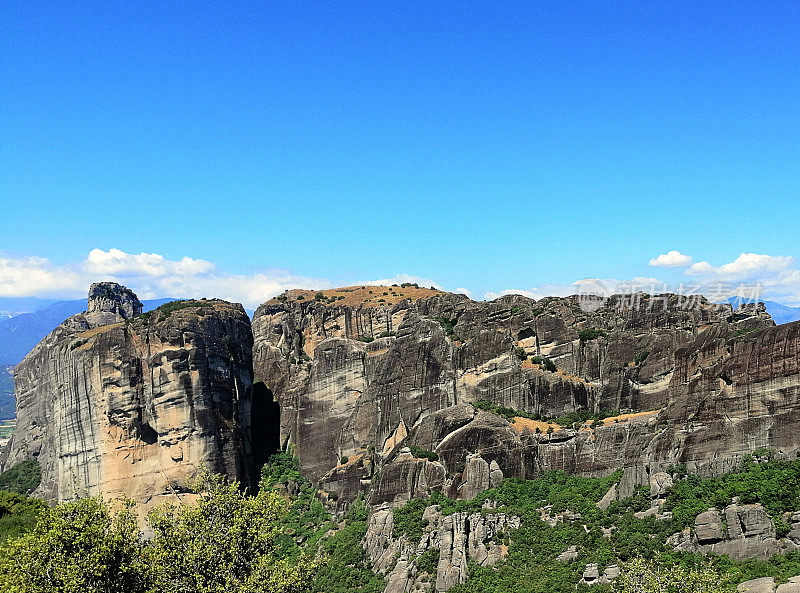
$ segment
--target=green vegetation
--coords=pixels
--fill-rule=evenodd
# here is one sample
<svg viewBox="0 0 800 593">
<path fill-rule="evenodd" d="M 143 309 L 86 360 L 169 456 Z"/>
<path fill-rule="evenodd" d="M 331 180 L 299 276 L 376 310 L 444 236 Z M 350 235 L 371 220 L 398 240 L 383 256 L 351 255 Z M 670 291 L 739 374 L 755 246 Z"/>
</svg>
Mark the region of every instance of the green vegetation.
<svg viewBox="0 0 800 593">
<path fill-rule="evenodd" d="M 800 460 L 789 462 L 772 461 L 756 462 L 757 458 L 768 459 L 772 457 L 772 452 L 762 448 L 744 459 L 740 471 L 714 478 L 704 479 L 691 475 L 677 482 L 668 495 L 665 508 L 672 511 L 676 525 L 687 526 L 698 513 L 705 511 L 710 507 L 722 508 L 731 503 L 734 497 L 738 497 L 742 504 L 761 503 L 770 514 L 779 528 L 784 524 L 781 520 L 782 513 L 800 510 Z"/>
<path fill-rule="evenodd" d="M 178 300 L 169 302 L 162 305 L 152 311 L 140 314 L 137 318 L 142 320 L 147 324 L 155 315 L 158 322 L 164 321 L 173 313 L 177 311 L 189 308 L 205 307 L 211 305 L 211 302 L 206 300 L 196 300 L 191 299 L 187 300 Z"/>
<path fill-rule="evenodd" d="M 441 324 L 444 329 L 446 334 L 452 338 L 455 337 L 455 325 L 457 324 L 458 318 L 438 317 L 434 319 Z"/>
<path fill-rule="evenodd" d="M 0 420 L 0 439 L 10 438 L 12 435 L 16 427 L 16 420 Z"/>
<path fill-rule="evenodd" d="M 145 541 L 139 529 L 131 500 L 113 504 L 94 497 L 41 510 L 38 522 L 31 532 L 6 542 L 0 550 L 0 590 L 4 593 L 70 593 L 106 591 L 124 593 L 175 593 L 188 591 L 253 593 L 272 592 L 290 593 L 306 590 L 317 564 L 308 554 L 281 547 L 282 524 L 280 520 L 288 509 L 288 503 L 274 490 L 265 488 L 255 496 L 244 495 L 237 483 L 226 483 L 220 478 L 205 473 L 194 486 L 199 499 L 195 505 L 167 505 L 157 508 L 149 514 L 148 521 L 154 531 L 152 539 Z"/>
<path fill-rule="evenodd" d="M 638 366 L 645 362 L 651 353 L 651 351 L 647 350 L 637 353 L 634 360 L 634 363 Z"/>
<path fill-rule="evenodd" d="M 578 334 L 579 338 L 582 342 L 589 341 L 597 339 L 606 335 L 606 333 L 602 330 L 594 328 L 588 328 L 586 329 L 579 330 Z"/>
<path fill-rule="evenodd" d="M 342 465 L 344 465 L 348 463 L 349 461 L 349 457 L 347 456 L 342 456 L 340 459 L 339 463 Z"/>
<path fill-rule="evenodd" d="M 387 337 L 396 336 L 396 332 L 392 331 L 385 331 L 378 335 L 378 338 L 383 338 Z"/>
<path fill-rule="evenodd" d="M 764 328 L 758 327 L 751 327 L 747 328 L 741 328 L 734 331 L 732 338 L 736 338 L 750 335 L 755 333 L 759 331 Z"/>
<path fill-rule="evenodd" d="M 522 361 L 526 360 L 528 357 L 528 355 L 524 347 L 514 347 L 514 352 L 517 358 Z"/>
<path fill-rule="evenodd" d="M 17 538 L 33 529 L 41 512 L 46 508 L 44 502 L 13 492 L 0 490 L 0 544 L 11 538 Z"/>
<path fill-rule="evenodd" d="M 395 536 L 406 535 L 410 541 L 418 541 L 424 530 L 422 515 L 428 505 L 439 504 L 444 515 L 459 511 L 478 512 L 502 512 L 521 517 L 522 527 L 510 533 L 509 553 L 505 562 L 492 567 L 471 566 L 471 580 L 452 589 L 450 593 L 487 592 L 548 593 L 573 591 L 587 563 L 597 563 L 601 571 L 610 564 L 623 562 L 623 575 L 613 586 L 614 591 L 715 593 L 734 590 L 737 583 L 762 576 L 774 576 L 779 582 L 800 573 L 800 553 L 794 552 L 764 560 L 735 561 L 725 556 L 710 556 L 674 551 L 665 543 L 668 537 L 683 528 L 689 518 L 707 509 L 712 500 L 706 493 L 717 491 L 720 483 L 729 484 L 729 489 L 715 501 L 721 507 L 746 491 L 750 492 L 748 500 L 763 502 L 776 487 L 782 501 L 773 509 L 799 509 L 795 498 L 799 489 L 794 480 L 795 471 L 800 471 L 800 461 L 789 463 L 769 462 L 758 464 L 751 460 L 746 462 L 741 471 L 718 479 L 706 480 L 690 477 L 676 483 L 668 500 L 668 506 L 677 518 L 671 521 L 660 521 L 653 517 L 637 519 L 633 513 L 650 508 L 648 487 L 639 487 L 631 497 L 611 504 L 607 511 L 597 508 L 596 503 L 619 477 L 620 473 L 604 478 L 584 478 L 551 471 L 535 480 L 507 479 L 498 487 L 483 493 L 471 501 L 453 501 L 437 493 L 424 500 L 416 500 L 393 510 Z M 551 517 L 565 511 L 580 515 L 579 519 L 559 521 L 553 526 L 541 520 L 540 509 L 546 506 Z M 578 560 L 563 563 L 554 559 L 572 544 L 578 547 Z M 489 511 L 482 508 L 485 500 L 497 501 L 498 509 Z M 673 583 L 665 588 L 652 588 L 654 574 L 661 583 Z M 611 589 L 608 585 L 584 589 L 599 593 Z M 692 585 L 687 589 L 675 584 L 676 578 Z M 756 475 L 765 481 L 758 485 Z"/>
<path fill-rule="evenodd" d="M 546 370 L 550 372 L 557 372 L 557 367 L 552 361 L 552 360 L 546 357 L 536 356 L 532 356 L 531 359 L 532 362 L 541 366 Z"/>
<path fill-rule="evenodd" d="M 436 461 L 440 458 L 437 453 L 427 450 L 423 449 L 412 444 L 409 448 L 413 456 L 417 458 L 422 458 L 427 459 L 430 461 Z"/>
<path fill-rule="evenodd" d="M 31 459 L 19 463 L 0 474 L 0 491 L 4 490 L 20 494 L 29 494 L 38 486 L 41 480 L 41 473 L 39 463 L 35 460 Z"/>
<path fill-rule="evenodd" d="M 420 571 L 425 572 L 432 575 L 436 574 L 438 565 L 440 558 L 440 551 L 436 548 L 430 548 L 423 553 L 414 561 Z"/>
<path fill-rule="evenodd" d="M 357 340 L 362 342 L 369 343 L 375 340 L 373 339 L 375 338 L 368 336 L 361 336 L 357 338 Z"/>
<path fill-rule="evenodd" d="M 280 453 L 271 457 L 262 470 L 262 488 L 275 487 L 291 488 L 297 492 L 291 499 L 289 509 L 280 520 L 282 527 L 281 540 L 288 550 L 315 556 L 320 553 L 325 561 L 318 566 L 308 590 L 318 593 L 380 593 L 386 587 L 384 579 L 374 574 L 368 566 L 361 542 L 366 532 L 368 513 L 364 500 L 359 499 L 350 506 L 342 526 L 336 524 L 319 501 L 316 489 L 300 474 L 297 460 L 289 453 Z"/>
<path fill-rule="evenodd" d="M 206 474 L 194 485 L 200 501 L 194 506 L 166 506 L 149 513 L 154 535 L 149 541 L 141 537 L 130 502 L 119 505 L 88 499 L 51 508 L 17 493 L 0 492 L 0 593 L 78 592 L 173 593 L 189 591 L 255 593 L 380 593 L 386 582 L 370 570 L 361 543 L 367 528 L 368 510 L 362 498 L 351 504 L 346 515 L 335 521 L 326 510 L 315 487 L 302 477 L 291 452 L 274 455 L 263 468 L 258 493 L 249 494 L 215 476 Z M 746 458 L 737 472 L 706 480 L 687 474 L 682 466 L 671 468 L 675 483 L 668 493 L 664 509 L 673 512 L 671 521 L 633 515 L 650 507 L 649 487 L 638 487 L 631 496 L 600 510 L 595 504 L 621 476 L 621 472 L 602 478 L 584 478 L 553 470 L 534 480 L 509 479 L 469 501 L 452 500 L 438 492 L 393 509 L 394 534 L 418 542 L 426 527 L 423 517 L 427 505 L 439 505 L 441 512 L 500 513 L 521 517 L 521 527 L 498 537 L 509 548 L 506 560 L 492 567 L 470 566 L 470 581 L 451 589 L 451 593 L 503 592 L 526 593 L 573 593 L 587 563 L 597 563 L 601 571 L 611 563 L 622 564 L 622 574 L 613 584 L 577 589 L 597 593 L 720 593 L 733 590 L 738 582 L 767 575 L 781 581 L 800 573 L 800 551 L 763 560 L 732 561 L 729 557 L 675 552 L 665 541 L 690 523 L 711 505 L 721 509 L 737 497 L 744 503 L 761 502 L 774 518 L 800 509 L 800 461 L 775 461 L 773 452 L 763 449 Z M 412 560 L 419 571 L 434 576 L 439 559 L 439 550 L 431 548 Z M 564 563 L 554 559 L 572 545 L 577 547 L 578 558 Z M 416 456 L 436 455 L 421 449 L 411 449 Z M 497 508 L 484 508 L 486 501 L 493 501 Z"/>
<path fill-rule="evenodd" d="M 658 562 L 648 562 L 639 558 L 625 564 L 619 577 L 613 582 L 612 591 L 620 593 L 721 593 L 726 590 L 719 574 L 709 567 L 685 568 L 681 566 L 668 566 Z"/>
</svg>

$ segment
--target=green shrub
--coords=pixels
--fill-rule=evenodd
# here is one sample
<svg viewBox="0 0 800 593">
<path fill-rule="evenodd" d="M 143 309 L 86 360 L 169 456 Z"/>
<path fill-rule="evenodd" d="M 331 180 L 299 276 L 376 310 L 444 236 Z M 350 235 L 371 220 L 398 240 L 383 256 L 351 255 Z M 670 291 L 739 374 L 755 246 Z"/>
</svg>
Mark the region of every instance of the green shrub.
<svg viewBox="0 0 800 593">
<path fill-rule="evenodd" d="M 583 329 L 578 332 L 579 339 L 582 341 L 591 341 L 606 335 L 604 331 L 599 329 L 593 328 L 586 328 L 588 329 Z"/>
<path fill-rule="evenodd" d="M 0 544 L 9 539 L 18 537 L 33 529 L 42 511 L 46 510 L 46 506 L 42 501 L 13 492 L 0 490 Z"/>
<path fill-rule="evenodd" d="M 35 528 L 30 533 L 6 542 L 0 552 L 0 586 L 4 592 L 25 593 L 68 593 L 93 592 L 146 593 L 154 583 L 153 566 L 148 558 L 130 502 L 114 512 L 108 503 L 96 498 L 89 498 L 42 510 Z"/>
<path fill-rule="evenodd" d="M 436 461 L 440 458 L 437 453 L 427 450 L 423 449 L 412 444 L 409 448 L 413 456 L 417 458 L 422 458 L 427 459 L 430 461 Z"/>
<path fill-rule="evenodd" d="M 0 490 L 5 490 L 21 494 L 28 494 L 37 488 L 41 480 L 41 472 L 39 462 L 33 459 L 30 459 L 17 464 L 0 474 Z"/>
<path fill-rule="evenodd" d="M 138 318 L 147 323 L 155 314 L 158 322 L 164 321 L 174 312 L 189 308 L 205 307 L 214 304 L 206 300 L 199 300 L 189 299 L 187 300 L 178 300 L 163 304 L 154 310 L 139 315 Z"/>
<path fill-rule="evenodd" d="M 357 338 L 357 340 L 365 343 L 369 343 L 375 340 L 374 339 L 374 338 L 369 336 L 361 336 Z"/>
<path fill-rule="evenodd" d="M 634 361 L 637 366 L 640 365 L 647 360 L 647 359 L 651 353 L 648 349 L 645 351 L 639 352 L 635 357 Z"/>
<path fill-rule="evenodd" d="M 455 334 L 455 327 L 459 318 L 436 317 L 438 318 L 434 319 L 439 322 L 444 329 L 446 334 L 452 338 Z"/>
<path fill-rule="evenodd" d="M 541 366 L 546 370 L 550 372 L 556 372 L 557 368 L 555 364 L 548 358 L 540 356 L 532 356 L 531 359 L 532 362 Z"/>
<path fill-rule="evenodd" d="M 346 465 L 349 461 L 349 457 L 347 456 L 341 456 L 339 461 L 340 463 L 340 465 Z"/>
<path fill-rule="evenodd" d="M 434 575 L 436 574 L 440 558 L 440 552 L 438 548 L 432 547 L 421 554 L 415 561 L 415 563 L 419 571 Z"/>
<path fill-rule="evenodd" d="M 517 358 L 522 361 L 526 360 L 528 357 L 528 355 L 524 347 L 515 347 L 514 352 Z"/>
</svg>

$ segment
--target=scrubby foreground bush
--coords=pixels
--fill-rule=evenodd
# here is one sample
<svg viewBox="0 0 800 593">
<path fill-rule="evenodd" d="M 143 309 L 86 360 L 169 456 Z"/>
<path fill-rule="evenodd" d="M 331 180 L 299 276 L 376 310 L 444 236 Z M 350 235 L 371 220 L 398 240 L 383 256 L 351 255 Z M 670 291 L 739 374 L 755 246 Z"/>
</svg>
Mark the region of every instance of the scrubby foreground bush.
<svg viewBox="0 0 800 593">
<path fill-rule="evenodd" d="M 243 494 L 236 483 L 228 484 L 216 476 L 204 475 L 194 487 L 199 500 L 193 505 L 167 505 L 149 513 L 148 522 L 156 534 L 146 541 L 139 530 L 132 502 L 109 503 L 97 498 L 90 498 L 44 510 L 32 532 L 4 544 L 0 549 L 0 593 L 299 593 L 308 589 L 317 563 L 307 555 L 288 548 L 282 535 L 280 518 L 289 510 L 288 502 L 274 490 L 265 488 L 253 497 Z"/>
</svg>

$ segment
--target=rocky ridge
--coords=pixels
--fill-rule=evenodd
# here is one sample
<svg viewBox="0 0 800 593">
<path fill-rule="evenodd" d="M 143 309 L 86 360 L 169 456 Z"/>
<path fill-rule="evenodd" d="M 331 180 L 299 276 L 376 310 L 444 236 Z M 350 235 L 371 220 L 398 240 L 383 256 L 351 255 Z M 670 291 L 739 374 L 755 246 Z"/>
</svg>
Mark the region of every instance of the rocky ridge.
<svg viewBox="0 0 800 593">
<path fill-rule="evenodd" d="M 250 406 L 252 379 L 252 337 L 249 320 L 241 306 L 215 300 L 176 302 L 142 316 L 140 303 L 131 291 L 113 283 L 92 284 L 86 313 L 72 316 L 46 337 L 15 369 L 17 400 L 17 430 L 0 458 L 3 469 L 29 458 L 38 459 L 43 479 L 35 495 L 61 502 L 89 495 L 126 496 L 147 504 L 184 495 L 202 466 L 249 483 L 251 475 Z"/>
<path fill-rule="evenodd" d="M 797 326 L 775 327 L 762 305 L 716 305 L 697 298 L 690 303 L 678 295 L 619 295 L 607 299 L 549 298 L 536 301 L 515 295 L 480 304 L 461 295 L 421 293 L 386 304 L 370 299 L 345 305 L 329 296 L 299 299 L 288 293 L 259 307 L 254 317 L 254 375 L 281 405 L 281 445 L 295 447 L 303 471 L 345 505 L 361 492 L 374 504 L 398 504 L 437 489 L 455 498 L 469 498 L 503 477 L 531 478 L 546 470 L 557 469 L 597 477 L 625 467 L 619 495 L 628 495 L 636 484 L 647 483 L 649 474 L 681 461 L 700 473 L 725 471 L 756 446 L 776 446 L 791 452 L 800 448 L 781 414 L 797 414 L 793 391 L 800 382 L 797 366 Z M 511 419 L 473 407 L 477 401 L 546 418 L 575 412 L 632 411 L 598 423 L 562 427 L 522 417 Z M 369 287 L 375 292 L 400 289 Z"/>
<path fill-rule="evenodd" d="M 508 533 L 520 526 L 520 518 L 490 511 L 474 513 L 458 512 L 447 515 L 442 514 L 440 507 L 433 505 L 425 509 L 423 515 L 424 531 L 419 541 L 410 541 L 406 535 L 397 536 L 394 532 L 394 521 L 391 509 L 387 507 L 379 507 L 371 514 L 368 529 L 364 541 L 364 547 L 375 571 L 388 579 L 385 593 L 446 591 L 455 585 L 466 582 L 468 575 L 468 562 L 472 561 L 481 566 L 491 566 L 504 559 L 507 553 Z M 432 560 L 431 573 L 420 559 L 428 555 Z"/>
</svg>

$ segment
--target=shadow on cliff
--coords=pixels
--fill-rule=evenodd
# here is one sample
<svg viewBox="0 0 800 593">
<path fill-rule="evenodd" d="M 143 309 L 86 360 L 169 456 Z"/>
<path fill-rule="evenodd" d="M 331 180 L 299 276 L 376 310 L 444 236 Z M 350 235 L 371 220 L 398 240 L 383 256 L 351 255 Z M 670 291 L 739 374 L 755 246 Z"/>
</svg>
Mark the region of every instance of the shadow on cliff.
<svg viewBox="0 0 800 593">
<path fill-rule="evenodd" d="M 262 382 L 256 382 L 253 386 L 253 392 L 251 414 L 251 440 L 253 452 L 253 460 L 257 476 L 260 474 L 261 467 L 266 463 L 270 456 L 279 451 L 280 437 L 280 409 L 278 404 L 274 399 L 272 391 Z"/>
</svg>

